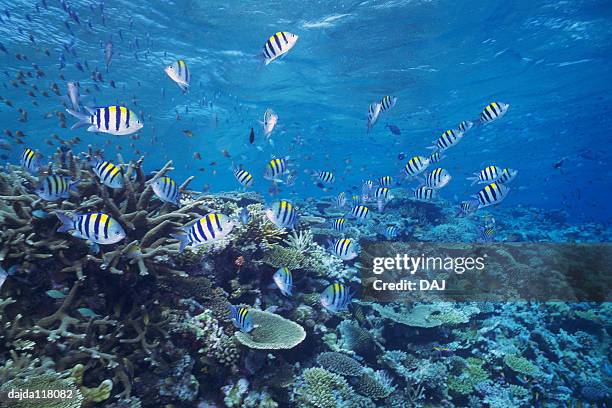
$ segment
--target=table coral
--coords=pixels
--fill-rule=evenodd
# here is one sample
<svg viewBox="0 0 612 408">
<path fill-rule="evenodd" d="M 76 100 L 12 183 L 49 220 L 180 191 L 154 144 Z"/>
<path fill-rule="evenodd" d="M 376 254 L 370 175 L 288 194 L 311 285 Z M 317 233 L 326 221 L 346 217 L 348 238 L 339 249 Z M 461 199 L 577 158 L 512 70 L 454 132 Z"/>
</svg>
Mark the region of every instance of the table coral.
<svg viewBox="0 0 612 408">
<path fill-rule="evenodd" d="M 286 319 L 279 315 L 259 310 L 250 310 L 253 315 L 254 329 L 248 333 L 237 331 L 234 335 L 238 342 L 247 347 L 254 349 L 269 350 L 290 349 L 301 343 L 306 338 L 306 333 L 302 327 L 298 324 Z"/>
</svg>

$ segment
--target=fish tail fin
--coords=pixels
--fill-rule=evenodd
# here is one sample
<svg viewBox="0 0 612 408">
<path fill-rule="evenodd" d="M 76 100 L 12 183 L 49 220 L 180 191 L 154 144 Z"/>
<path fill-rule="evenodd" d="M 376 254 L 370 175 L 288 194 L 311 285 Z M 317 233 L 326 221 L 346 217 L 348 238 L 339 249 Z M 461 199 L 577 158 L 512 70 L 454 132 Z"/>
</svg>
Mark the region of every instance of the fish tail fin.
<svg viewBox="0 0 612 408">
<path fill-rule="evenodd" d="M 74 124 L 71 128 L 72 130 L 83 127 L 87 126 L 87 127 L 91 126 L 90 120 L 90 117 L 84 113 L 78 112 L 72 109 L 66 109 L 67 112 L 71 115 L 78 119 L 78 122 Z"/>
<path fill-rule="evenodd" d="M 81 181 L 81 179 L 76 179 L 78 180 L 71 181 L 69 184 L 69 190 L 76 191 L 78 191 L 78 185 Z"/>
<path fill-rule="evenodd" d="M 472 186 L 478 182 L 478 177 L 469 177 L 466 179 L 472 181 L 471 186 Z"/>
<path fill-rule="evenodd" d="M 171 237 L 178 240 L 180 244 L 179 247 L 179 253 L 182 253 L 187 246 L 189 245 L 190 241 L 189 236 L 186 234 L 182 233 L 180 234 L 171 234 Z"/>
<path fill-rule="evenodd" d="M 65 232 L 69 231 L 74 228 L 73 227 L 74 222 L 71 216 L 69 216 L 67 212 L 61 211 L 55 211 L 54 213 L 62 224 L 57 230 L 57 232 Z"/>
</svg>

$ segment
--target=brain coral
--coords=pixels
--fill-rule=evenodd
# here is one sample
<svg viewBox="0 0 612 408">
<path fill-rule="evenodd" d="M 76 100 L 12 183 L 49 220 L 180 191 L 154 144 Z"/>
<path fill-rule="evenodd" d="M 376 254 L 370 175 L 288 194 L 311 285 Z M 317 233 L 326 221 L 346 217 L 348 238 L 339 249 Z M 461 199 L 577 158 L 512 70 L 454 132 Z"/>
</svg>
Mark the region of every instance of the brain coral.
<svg viewBox="0 0 612 408">
<path fill-rule="evenodd" d="M 251 332 L 247 333 L 241 332 L 236 332 L 234 337 L 242 344 L 253 349 L 271 350 L 284 349 L 290 349 L 301 343 L 305 339 L 306 335 L 305 330 L 298 324 L 273 313 L 252 309 L 254 328 Z"/>
<path fill-rule="evenodd" d="M 317 363 L 327 370 L 345 376 L 360 376 L 364 368 L 354 359 L 344 354 L 336 352 L 323 352 L 317 358 Z"/>
</svg>

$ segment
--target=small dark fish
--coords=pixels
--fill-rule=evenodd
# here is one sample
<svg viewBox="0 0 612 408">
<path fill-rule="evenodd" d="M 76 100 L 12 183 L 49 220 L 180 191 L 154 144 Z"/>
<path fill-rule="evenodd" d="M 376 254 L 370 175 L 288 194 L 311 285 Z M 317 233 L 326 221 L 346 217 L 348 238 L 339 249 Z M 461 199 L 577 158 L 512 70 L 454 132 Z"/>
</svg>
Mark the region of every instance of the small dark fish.
<svg viewBox="0 0 612 408">
<path fill-rule="evenodd" d="M 387 124 L 386 127 L 395 135 L 401 135 L 401 130 L 395 125 L 391 124 Z"/>
<path fill-rule="evenodd" d="M 553 168 L 558 169 L 562 167 L 566 159 L 565 157 L 561 159 L 560 160 L 553 164 Z"/>
<path fill-rule="evenodd" d="M 183 130 L 182 132 L 188 137 L 192 137 L 193 135 L 192 131 L 190 130 Z"/>
<path fill-rule="evenodd" d="M 400 161 L 405 159 L 406 156 L 404 152 L 400 152 L 398 155 L 398 160 L 400 160 Z"/>
<path fill-rule="evenodd" d="M 254 143 L 255 137 L 254 129 L 251 127 L 249 138 L 250 145 Z"/>
</svg>

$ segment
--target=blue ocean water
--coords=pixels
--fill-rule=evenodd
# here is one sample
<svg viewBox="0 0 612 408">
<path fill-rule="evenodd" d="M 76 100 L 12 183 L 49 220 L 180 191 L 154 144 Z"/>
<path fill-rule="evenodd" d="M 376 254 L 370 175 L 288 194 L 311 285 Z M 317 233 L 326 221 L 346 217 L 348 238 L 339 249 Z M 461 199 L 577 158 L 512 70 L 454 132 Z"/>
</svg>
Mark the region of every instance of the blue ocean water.
<svg viewBox="0 0 612 408">
<path fill-rule="evenodd" d="M 145 154 L 151 171 L 174 159 L 178 180 L 194 174 L 193 188 L 209 187 L 212 192 L 237 188 L 230 170 L 232 163 L 241 164 L 259 176 L 271 155 L 292 157 L 299 175 L 305 169 L 334 170 L 344 186 L 360 186 L 363 180 L 385 174 L 398 175 L 406 161 L 397 159 L 400 152 L 410 155 L 428 153 L 425 147 L 462 120 L 477 118 L 484 107 L 494 100 L 512 105 L 504 119 L 474 131 L 447 154 L 445 166 L 454 178 L 441 196 L 453 204 L 475 193 L 466 178 L 490 163 L 519 170 L 520 174 L 505 204 L 565 210 L 571 220 L 610 221 L 609 136 L 610 118 L 610 9 L 605 2 L 498 2 L 392 1 L 283 3 L 239 2 L 60 2 L 49 0 L 46 5 L 27 1 L 4 3 L 0 30 L 6 51 L 1 54 L 5 78 L 2 96 L 15 104 L 12 108 L 3 104 L 0 113 L 4 129 L 25 131 L 28 146 L 47 154 L 55 150 L 45 143 L 53 133 L 66 140 L 78 135 L 82 141 L 76 148 L 104 147 L 109 155 L 120 149 L 124 157 Z M 28 97 L 25 92 L 35 84 L 41 91 L 57 84 L 63 95 L 66 80 L 79 81 L 82 93 L 91 92 L 90 104 L 123 104 L 142 114 L 146 124 L 138 140 L 70 130 L 74 118 L 66 119 L 67 128 L 59 128 L 56 116 L 46 119 L 44 114 L 63 110 L 57 95 Z M 284 59 L 262 68 L 256 58 L 270 34 L 284 29 L 300 36 L 297 44 Z M 387 94 L 399 97 L 397 107 L 383 116 L 370 135 L 365 133 L 367 106 Z M 185 58 L 192 73 L 192 87 L 185 96 L 162 69 L 177 58 Z M 269 106 L 280 116 L 273 147 L 264 142 L 258 122 Z M 322 196 L 303 173 L 295 185 L 296 196 Z M 31 71 L 34 63 L 45 73 L 43 78 L 25 78 L 25 84 L 10 85 L 18 71 Z M 103 48 L 110 39 L 115 51 L 107 74 Z M 247 143 L 250 127 L 255 127 L 260 151 Z M 400 137 L 392 134 L 384 125 L 392 123 L 401 129 Z M 266 193 L 269 185 L 257 180 L 253 189 Z M 28 111 L 27 122 L 19 122 L 18 106 Z M 7 160 L 16 163 L 20 151 L 12 150 Z M 91 72 L 98 70 L 102 80 L 93 81 Z M 15 54 L 27 55 L 28 60 L 15 60 Z M 190 129 L 194 136 L 189 138 L 181 131 Z M 200 152 L 202 160 L 194 159 L 193 152 Z M 63 8 L 73 11 L 78 21 Z"/>
</svg>

